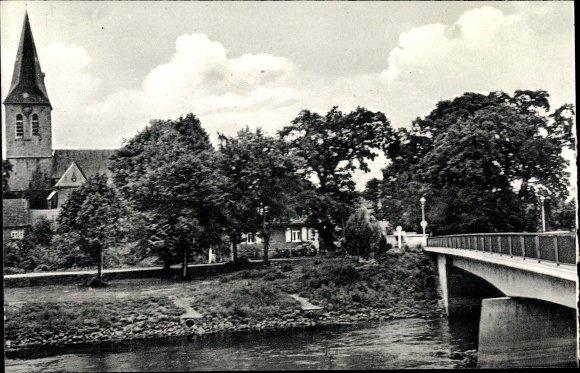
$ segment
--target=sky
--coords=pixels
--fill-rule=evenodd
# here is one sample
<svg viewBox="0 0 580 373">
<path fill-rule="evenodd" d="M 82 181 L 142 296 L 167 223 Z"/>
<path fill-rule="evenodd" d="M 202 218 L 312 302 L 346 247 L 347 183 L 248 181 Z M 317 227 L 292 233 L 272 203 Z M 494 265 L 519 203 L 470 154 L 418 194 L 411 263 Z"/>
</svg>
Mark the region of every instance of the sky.
<svg viewBox="0 0 580 373">
<path fill-rule="evenodd" d="M 510 94 L 519 89 L 548 90 L 553 110 L 565 103 L 575 103 L 574 2 L 558 1 L 526 2 L 517 1 L 351 2 L 272 2 L 98 1 L 66 2 L 0 1 L 1 46 L 1 98 L 5 98 L 8 93 L 25 12 L 29 14 L 32 30 L 52 107 L 53 149 L 118 148 L 155 119 L 173 119 L 191 112 L 197 116 L 215 145 L 218 133 L 233 136 L 243 127 L 260 128 L 271 135 L 290 123 L 304 108 L 324 115 L 335 105 L 346 114 L 358 106 L 385 113 L 394 128 L 409 127 L 415 118 L 427 115 L 439 101 L 448 100 L 468 92 L 503 91 Z M 355 179 L 360 190 L 371 177 L 381 178 L 381 169 L 387 160 L 380 155 L 371 165 L 371 173 L 356 173 Z M 567 152 L 565 157 L 574 160 L 573 152 Z"/>
</svg>

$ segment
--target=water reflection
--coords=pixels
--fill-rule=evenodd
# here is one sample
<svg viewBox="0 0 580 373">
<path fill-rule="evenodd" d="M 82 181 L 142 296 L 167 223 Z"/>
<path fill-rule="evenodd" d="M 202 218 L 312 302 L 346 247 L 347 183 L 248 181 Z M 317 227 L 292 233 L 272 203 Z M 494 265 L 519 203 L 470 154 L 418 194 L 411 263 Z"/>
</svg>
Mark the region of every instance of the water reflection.
<svg viewBox="0 0 580 373">
<path fill-rule="evenodd" d="M 191 340 L 181 339 L 143 341 L 109 347 L 94 348 L 90 350 L 60 351 L 60 355 L 22 359 L 9 358 L 5 360 L 7 372 L 48 372 L 52 371 L 67 372 L 90 371 L 99 372 L 122 371 L 194 371 L 217 370 L 298 370 L 347 369 L 394 369 L 457 368 L 458 361 L 450 358 L 446 352 L 450 349 L 463 351 L 476 348 L 477 335 L 473 336 L 473 322 L 449 322 L 445 319 L 430 320 L 416 319 L 406 319 L 363 324 L 290 330 L 282 332 L 267 332 L 239 333 L 205 336 Z M 36 351 L 42 354 L 48 351 Z"/>
</svg>

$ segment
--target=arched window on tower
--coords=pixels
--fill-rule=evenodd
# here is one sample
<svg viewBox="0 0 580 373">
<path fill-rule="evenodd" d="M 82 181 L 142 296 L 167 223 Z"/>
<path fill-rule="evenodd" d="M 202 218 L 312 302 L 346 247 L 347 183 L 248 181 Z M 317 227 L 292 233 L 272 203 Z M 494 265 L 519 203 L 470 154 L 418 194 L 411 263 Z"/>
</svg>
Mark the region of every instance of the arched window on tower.
<svg viewBox="0 0 580 373">
<path fill-rule="evenodd" d="M 16 117 L 16 137 L 23 137 L 24 129 L 23 121 L 23 117 L 21 114 L 17 114 Z"/>
<path fill-rule="evenodd" d="M 37 114 L 33 114 L 32 117 L 32 135 L 34 135 L 39 136 L 40 134 L 39 122 Z"/>
</svg>

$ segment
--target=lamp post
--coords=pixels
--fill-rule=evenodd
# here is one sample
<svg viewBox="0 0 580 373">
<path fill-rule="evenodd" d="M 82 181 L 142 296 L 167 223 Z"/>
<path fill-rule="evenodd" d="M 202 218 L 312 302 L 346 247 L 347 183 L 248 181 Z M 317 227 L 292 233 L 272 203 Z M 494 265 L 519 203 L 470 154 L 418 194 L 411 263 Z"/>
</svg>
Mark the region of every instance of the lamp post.
<svg viewBox="0 0 580 373">
<path fill-rule="evenodd" d="M 426 233 L 425 228 L 426 230 L 427 223 L 425 219 L 425 205 L 426 199 L 423 197 L 422 196 L 420 200 L 422 212 L 422 217 L 421 226 L 423 231 L 423 235 L 427 234 Z"/>
<path fill-rule="evenodd" d="M 540 196 L 541 208 L 542 227 L 542 232 L 545 232 L 545 215 L 544 206 L 545 198 L 544 196 Z"/>
</svg>

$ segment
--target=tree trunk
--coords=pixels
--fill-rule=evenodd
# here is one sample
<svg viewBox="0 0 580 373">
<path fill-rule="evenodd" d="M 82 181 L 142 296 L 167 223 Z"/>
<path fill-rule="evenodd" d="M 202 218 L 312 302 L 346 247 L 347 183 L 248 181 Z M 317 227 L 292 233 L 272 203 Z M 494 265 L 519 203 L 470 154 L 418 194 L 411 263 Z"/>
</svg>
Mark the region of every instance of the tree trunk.
<svg viewBox="0 0 580 373">
<path fill-rule="evenodd" d="M 103 248 L 101 247 L 99 247 L 98 264 L 98 268 L 97 279 L 102 282 L 103 261 Z"/>
<path fill-rule="evenodd" d="M 333 226 L 330 222 L 326 221 L 327 222 L 320 223 L 318 227 L 319 233 L 319 238 L 328 252 L 335 252 L 337 248 L 333 240 Z"/>
<path fill-rule="evenodd" d="M 269 264 L 269 260 L 268 256 L 269 246 L 270 234 L 265 232 L 264 233 L 263 235 L 264 239 L 263 254 L 263 259 L 265 264 Z"/>
<path fill-rule="evenodd" d="M 182 271 L 182 279 L 186 279 L 187 277 L 187 269 L 188 263 L 187 252 L 187 248 L 184 247 L 183 252 Z"/>
<path fill-rule="evenodd" d="M 231 237 L 232 247 L 233 264 L 237 263 L 238 259 L 237 242 L 237 235 L 235 235 Z"/>
</svg>

